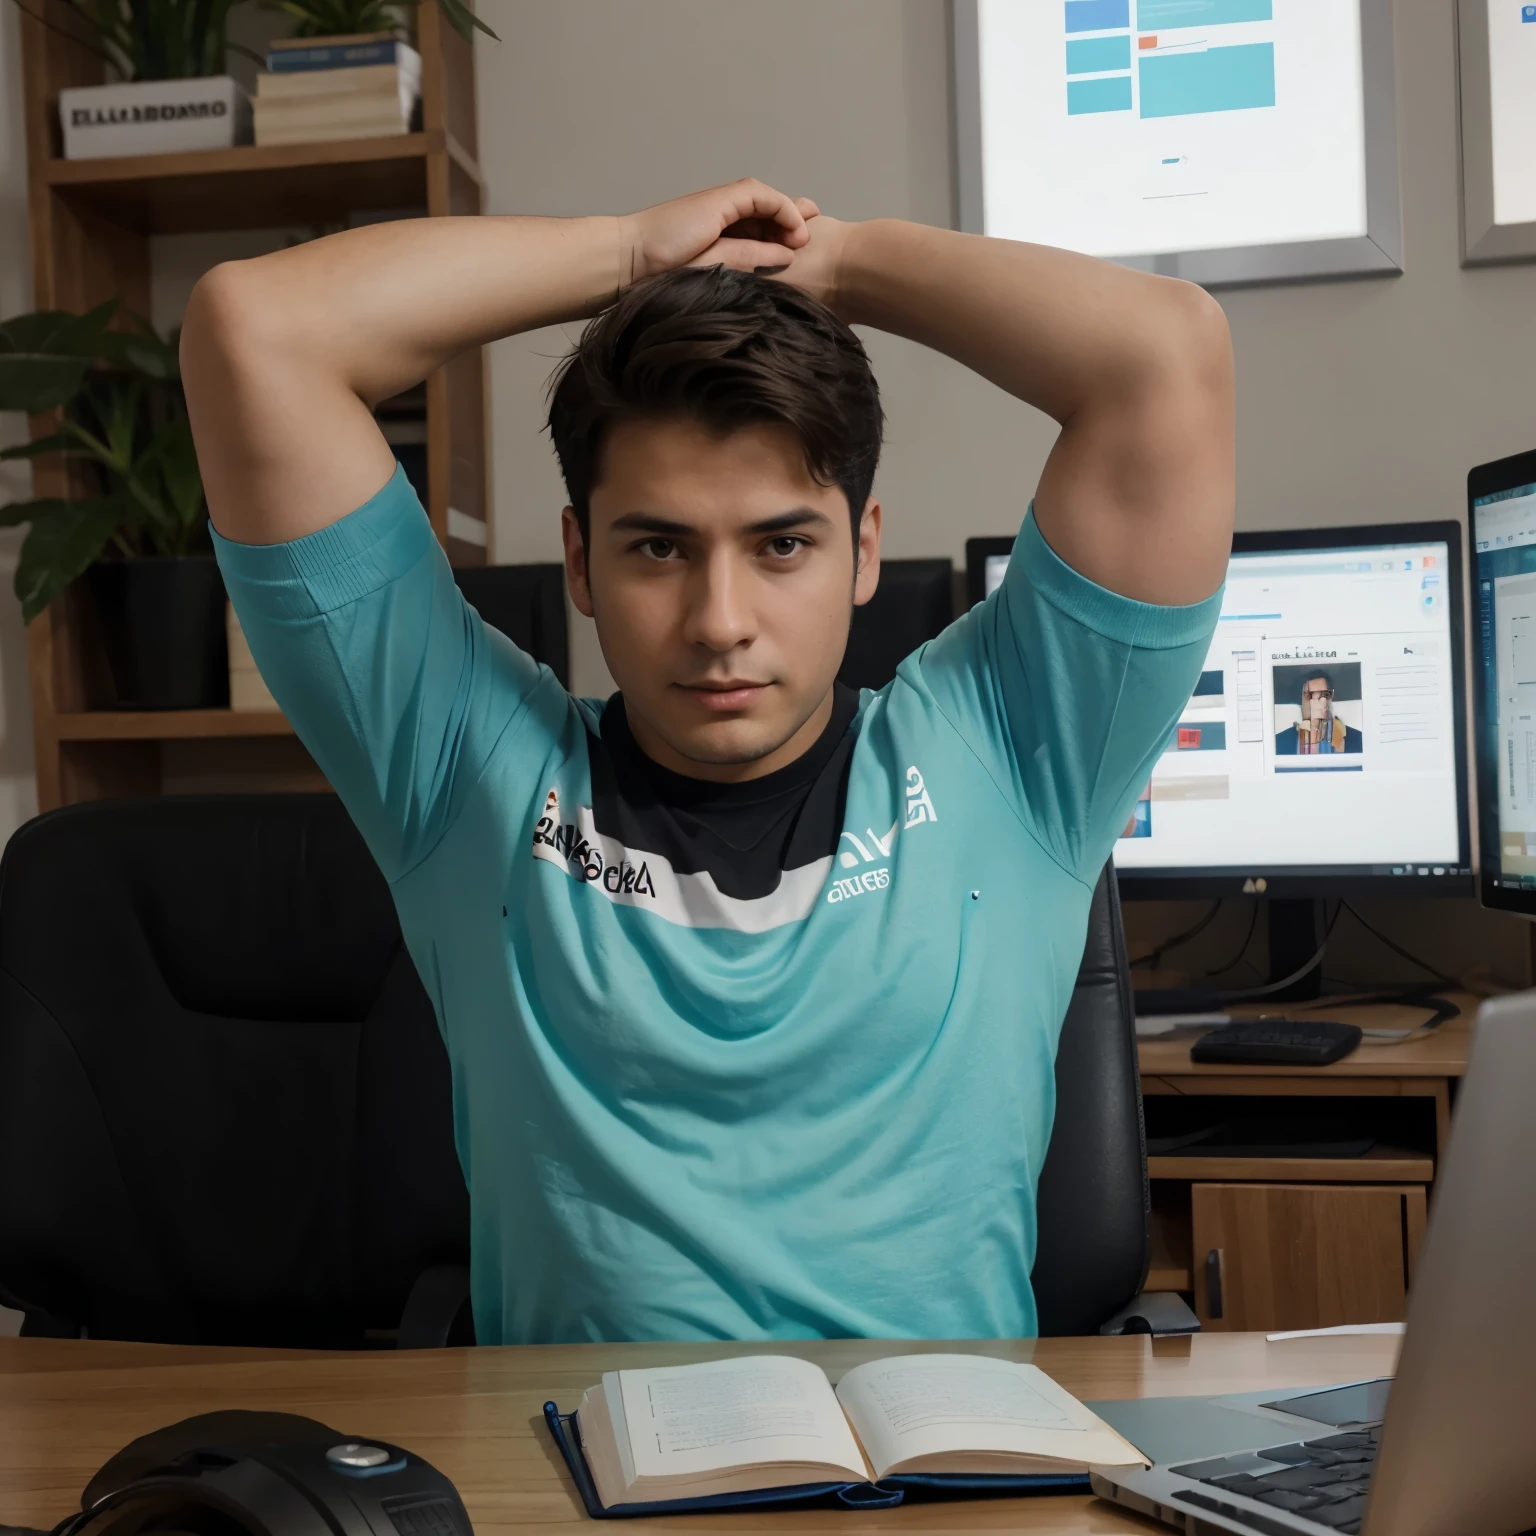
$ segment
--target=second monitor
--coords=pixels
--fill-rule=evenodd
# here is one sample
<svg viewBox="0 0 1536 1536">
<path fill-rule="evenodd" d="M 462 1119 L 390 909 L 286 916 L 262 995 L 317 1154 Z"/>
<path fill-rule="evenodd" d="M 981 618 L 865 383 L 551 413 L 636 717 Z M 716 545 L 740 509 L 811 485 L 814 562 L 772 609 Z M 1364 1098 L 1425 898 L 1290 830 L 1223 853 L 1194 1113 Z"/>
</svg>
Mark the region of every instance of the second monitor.
<svg viewBox="0 0 1536 1536">
<path fill-rule="evenodd" d="M 1452 521 L 1235 535 L 1220 619 L 1199 679 L 1113 853 L 1123 892 L 1129 897 L 1169 898 L 1245 894 L 1303 898 L 1372 894 L 1472 894 L 1466 784 L 1460 525 Z M 997 586 L 1011 541 L 974 539 L 968 546 L 968 586 L 974 601 Z"/>
</svg>

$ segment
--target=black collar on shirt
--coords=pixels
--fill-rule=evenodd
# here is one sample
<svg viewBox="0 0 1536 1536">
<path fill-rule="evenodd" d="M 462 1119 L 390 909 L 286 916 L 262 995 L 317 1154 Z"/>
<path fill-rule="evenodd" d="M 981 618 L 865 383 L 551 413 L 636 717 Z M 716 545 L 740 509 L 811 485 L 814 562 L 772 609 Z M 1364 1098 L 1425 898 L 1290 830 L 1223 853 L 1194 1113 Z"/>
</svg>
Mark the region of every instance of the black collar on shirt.
<svg viewBox="0 0 1536 1536">
<path fill-rule="evenodd" d="M 614 694 L 603 708 L 599 737 L 590 738 L 594 820 L 599 832 L 617 838 L 628 849 L 664 856 L 678 873 L 708 871 L 721 891 L 745 900 L 767 894 L 777 886 L 781 872 L 834 854 L 838 843 L 854 737 L 850 728 L 858 709 L 858 693 L 836 683 L 831 719 L 814 744 L 787 766 L 751 781 L 726 783 L 699 779 L 669 770 L 646 756 L 632 737 L 621 694 Z"/>
</svg>

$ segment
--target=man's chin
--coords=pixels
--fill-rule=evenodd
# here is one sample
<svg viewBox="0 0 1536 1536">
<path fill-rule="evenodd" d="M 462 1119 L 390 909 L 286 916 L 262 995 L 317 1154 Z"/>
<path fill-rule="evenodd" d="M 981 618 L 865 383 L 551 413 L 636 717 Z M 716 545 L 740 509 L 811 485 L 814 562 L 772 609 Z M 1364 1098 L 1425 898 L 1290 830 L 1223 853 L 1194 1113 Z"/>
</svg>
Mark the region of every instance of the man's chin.
<svg viewBox="0 0 1536 1536">
<path fill-rule="evenodd" d="M 668 745 L 683 758 L 703 766 L 719 767 L 748 765 L 776 753 L 794 734 L 794 729 L 785 727 L 777 731 L 758 722 L 743 720 L 717 722 L 673 735 L 668 740 Z"/>
</svg>

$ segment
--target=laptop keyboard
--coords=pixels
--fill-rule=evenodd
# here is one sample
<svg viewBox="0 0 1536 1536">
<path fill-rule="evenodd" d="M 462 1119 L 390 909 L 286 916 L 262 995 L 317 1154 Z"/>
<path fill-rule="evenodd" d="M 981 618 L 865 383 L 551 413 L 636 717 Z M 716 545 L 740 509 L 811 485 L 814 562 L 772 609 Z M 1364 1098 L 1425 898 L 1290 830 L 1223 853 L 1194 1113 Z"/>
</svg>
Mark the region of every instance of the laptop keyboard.
<svg viewBox="0 0 1536 1536">
<path fill-rule="evenodd" d="M 1314 1523 L 1319 1527 L 1353 1536 L 1360 1530 L 1377 1453 L 1380 1426 L 1366 1430 L 1346 1432 L 1300 1443 L 1267 1448 L 1254 1453 L 1265 1461 L 1277 1463 L 1275 1472 L 1238 1473 L 1199 1479 L 1212 1488 L 1246 1497 Z M 1223 1503 L 1221 1513 L 1263 1531 L 1265 1524 L 1253 1511 Z M 1204 1501 L 1192 1493 L 1176 1496 L 1198 1505 Z"/>
</svg>

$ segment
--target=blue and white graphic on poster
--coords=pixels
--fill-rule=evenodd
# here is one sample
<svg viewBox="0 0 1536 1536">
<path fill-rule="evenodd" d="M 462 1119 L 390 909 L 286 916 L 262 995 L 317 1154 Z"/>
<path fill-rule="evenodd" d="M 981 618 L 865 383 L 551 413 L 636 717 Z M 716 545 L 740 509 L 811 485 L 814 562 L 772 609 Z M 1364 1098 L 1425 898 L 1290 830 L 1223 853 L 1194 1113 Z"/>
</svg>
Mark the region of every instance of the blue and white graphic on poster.
<svg viewBox="0 0 1536 1536">
<path fill-rule="evenodd" d="M 1353 0 L 978 0 L 985 232 L 1113 257 L 1359 237 L 1367 230 L 1360 17 Z"/>
</svg>

